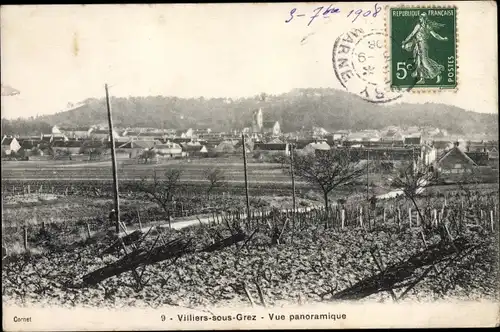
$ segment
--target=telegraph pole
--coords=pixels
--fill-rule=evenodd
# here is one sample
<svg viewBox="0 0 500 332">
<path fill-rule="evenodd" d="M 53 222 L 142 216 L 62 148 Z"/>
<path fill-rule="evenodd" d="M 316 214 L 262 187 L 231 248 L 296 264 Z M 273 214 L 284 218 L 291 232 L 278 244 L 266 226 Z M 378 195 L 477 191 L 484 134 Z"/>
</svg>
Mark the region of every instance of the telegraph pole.
<svg viewBox="0 0 500 332">
<path fill-rule="evenodd" d="M 246 199 L 247 219 L 249 222 L 250 220 L 250 207 L 248 189 L 247 169 L 246 151 L 245 138 L 245 136 L 243 132 L 242 134 L 242 145 L 243 149 L 244 169 L 245 189 Z"/>
<path fill-rule="evenodd" d="M 109 134 L 111 142 L 112 169 L 113 174 L 114 190 L 114 195 L 115 215 L 116 223 L 115 227 L 117 235 L 119 234 L 120 216 L 119 195 L 118 186 L 117 169 L 115 151 L 115 143 L 113 133 L 113 124 L 112 119 L 110 102 L 109 98 L 108 85 L 105 83 L 106 100 L 108 121 L 109 125 Z"/>
<path fill-rule="evenodd" d="M 292 217 L 295 223 L 296 202 L 295 184 L 294 177 L 294 150 L 295 146 L 292 142 L 290 145 L 290 152 L 291 162 L 290 167 L 291 171 L 292 189 L 292 198 L 293 210 Z"/>
<path fill-rule="evenodd" d="M 369 148 L 367 148 L 367 158 L 366 175 L 366 183 L 367 187 L 366 190 L 367 195 L 367 199 L 369 199 L 369 162 Z"/>
</svg>

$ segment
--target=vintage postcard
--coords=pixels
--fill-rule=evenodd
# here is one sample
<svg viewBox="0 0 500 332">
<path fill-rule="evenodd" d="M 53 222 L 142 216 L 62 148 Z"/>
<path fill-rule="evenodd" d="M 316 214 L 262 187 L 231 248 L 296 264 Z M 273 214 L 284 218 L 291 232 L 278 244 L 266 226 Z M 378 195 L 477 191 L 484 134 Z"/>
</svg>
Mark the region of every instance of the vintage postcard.
<svg viewBox="0 0 500 332">
<path fill-rule="evenodd" d="M 426 327 L 490 327 L 499 325 L 499 193 L 497 4 L 492 1 L 373 2 L 21 6 L 1 6 L 2 324 L 5 331 L 170 330 Z"/>
</svg>

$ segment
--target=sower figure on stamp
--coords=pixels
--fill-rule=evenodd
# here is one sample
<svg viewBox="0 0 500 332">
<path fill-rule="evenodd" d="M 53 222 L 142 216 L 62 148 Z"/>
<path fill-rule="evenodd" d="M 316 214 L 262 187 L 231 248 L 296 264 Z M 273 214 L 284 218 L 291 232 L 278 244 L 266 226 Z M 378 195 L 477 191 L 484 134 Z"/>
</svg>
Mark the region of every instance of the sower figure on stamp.
<svg viewBox="0 0 500 332">
<path fill-rule="evenodd" d="M 442 78 L 441 73 L 445 70 L 444 66 L 439 64 L 428 56 L 428 39 L 431 36 L 440 41 L 447 41 L 448 37 L 442 37 L 433 30 L 443 27 L 445 25 L 429 20 L 426 13 L 422 13 L 419 17 L 419 21 L 414 28 L 410 35 L 403 41 L 402 46 L 406 51 L 413 52 L 413 56 L 415 60 L 415 70 L 412 74 L 412 77 L 418 78 L 417 84 L 421 84 L 425 83 L 425 79 L 432 79 L 436 78 L 436 83 L 440 83 Z"/>
</svg>

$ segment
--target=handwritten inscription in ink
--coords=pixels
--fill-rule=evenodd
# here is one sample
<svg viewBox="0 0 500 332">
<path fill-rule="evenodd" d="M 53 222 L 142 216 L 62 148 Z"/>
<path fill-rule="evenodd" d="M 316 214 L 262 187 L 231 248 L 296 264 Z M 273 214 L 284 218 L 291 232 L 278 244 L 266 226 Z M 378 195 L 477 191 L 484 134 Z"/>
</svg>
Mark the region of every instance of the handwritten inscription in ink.
<svg viewBox="0 0 500 332">
<path fill-rule="evenodd" d="M 289 17 L 285 21 L 285 23 L 289 23 L 293 21 L 304 17 L 308 18 L 307 26 L 309 26 L 318 18 L 328 18 L 335 14 L 341 14 L 341 9 L 330 5 L 328 7 L 322 6 L 315 8 L 312 13 L 306 14 L 302 12 L 298 12 L 298 8 L 292 8 L 289 13 Z M 347 13 L 345 17 L 351 19 L 353 23 L 361 16 L 366 17 L 375 17 L 379 14 L 382 9 L 378 3 L 375 3 L 372 9 L 363 9 L 351 10 Z"/>
</svg>

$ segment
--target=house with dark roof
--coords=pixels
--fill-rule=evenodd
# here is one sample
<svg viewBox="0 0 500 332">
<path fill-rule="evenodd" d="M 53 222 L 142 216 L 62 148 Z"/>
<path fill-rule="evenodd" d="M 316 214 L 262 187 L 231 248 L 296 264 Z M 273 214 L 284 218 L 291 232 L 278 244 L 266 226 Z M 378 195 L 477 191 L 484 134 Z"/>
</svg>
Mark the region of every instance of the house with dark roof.
<svg viewBox="0 0 500 332">
<path fill-rule="evenodd" d="M 89 137 L 95 140 L 95 139 L 102 140 L 110 140 L 109 135 L 109 130 L 107 129 L 92 129 L 89 134 Z M 116 130 L 113 130 L 113 137 L 116 138 L 120 137 L 120 136 Z"/>
<path fill-rule="evenodd" d="M 431 144 L 438 152 L 439 153 L 443 153 L 441 152 L 447 151 L 453 148 L 454 146 L 453 142 L 452 142 L 449 140 L 433 140 L 431 143 Z"/>
<path fill-rule="evenodd" d="M 157 140 L 132 140 L 122 144 L 118 144 L 116 147 L 117 151 L 124 154 L 128 153 L 129 158 L 135 158 L 141 155 L 143 151 L 152 149 L 156 146 L 162 144 L 162 142 Z M 112 142 L 107 142 L 110 143 Z"/>
<path fill-rule="evenodd" d="M 207 155 L 208 153 L 206 146 L 199 144 L 191 144 L 183 143 L 181 145 L 184 156 L 189 157 L 202 157 Z"/>
<path fill-rule="evenodd" d="M 37 147 L 41 142 L 38 136 L 36 139 L 18 139 L 18 141 L 23 149 L 26 150 L 30 150 Z"/>
<path fill-rule="evenodd" d="M 319 141 L 321 142 L 311 142 L 301 149 L 297 149 L 296 152 L 299 154 L 315 154 L 317 150 L 326 151 L 332 150 L 331 149 L 330 145 L 324 141 Z"/>
<path fill-rule="evenodd" d="M 52 134 L 51 142 L 62 141 L 60 142 L 65 142 L 69 140 L 67 136 L 64 134 Z"/>
<path fill-rule="evenodd" d="M 464 153 L 471 159 L 479 166 L 488 166 L 489 164 L 489 159 L 488 152 L 480 151 L 470 151 Z"/>
<path fill-rule="evenodd" d="M 381 137 L 381 141 L 386 142 L 391 142 L 391 143 L 399 145 L 399 144 L 403 145 L 404 144 L 404 140 L 405 138 L 402 132 L 398 129 L 390 129 L 383 133 Z"/>
<path fill-rule="evenodd" d="M 294 139 L 288 140 L 288 143 L 293 144 L 295 150 L 301 150 L 305 148 L 308 145 L 312 143 L 316 143 L 320 140 L 314 139 L 299 139 L 298 138 Z"/>
<path fill-rule="evenodd" d="M 66 151 L 73 155 L 76 155 L 81 153 L 81 149 L 83 142 L 78 140 L 69 140 L 67 141 L 54 141 L 52 144 L 52 149 L 55 154 L 57 155 L 58 151 L 62 151 L 58 153 L 66 152 Z"/>
<path fill-rule="evenodd" d="M 40 139 L 40 141 L 44 143 L 49 144 L 52 142 L 53 135 L 51 134 L 41 134 Z"/>
<path fill-rule="evenodd" d="M 267 134 L 273 136 L 279 136 L 281 133 L 280 125 L 278 121 L 264 121 L 262 124 L 262 132 L 263 134 Z"/>
<path fill-rule="evenodd" d="M 420 133 L 415 133 L 417 134 L 412 134 L 404 137 L 404 145 L 420 145 L 422 142 L 422 137 Z"/>
<path fill-rule="evenodd" d="M 192 141 L 192 138 L 188 137 L 180 138 L 182 137 L 175 137 L 177 138 L 173 138 L 171 141 L 178 144 L 183 144 L 188 143 Z"/>
<path fill-rule="evenodd" d="M 256 152 L 265 155 L 289 155 L 290 151 L 290 147 L 289 143 L 255 143 L 254 146 L 254 152 Z"/>
<path fill-rule="evenodd" d="M 472 170 L 478 166 L 476 162 L 472 159 L 463 151 L 459 149 L 458 144 L 454 144 L 456 145 L 451 149 L 442 153 L 438 159 L 436 165 L 439 172 L 443 174 L 461 174 L 465 172 L 472 172 Z"/>
</svg>

